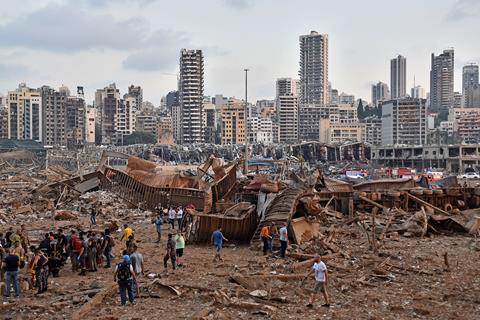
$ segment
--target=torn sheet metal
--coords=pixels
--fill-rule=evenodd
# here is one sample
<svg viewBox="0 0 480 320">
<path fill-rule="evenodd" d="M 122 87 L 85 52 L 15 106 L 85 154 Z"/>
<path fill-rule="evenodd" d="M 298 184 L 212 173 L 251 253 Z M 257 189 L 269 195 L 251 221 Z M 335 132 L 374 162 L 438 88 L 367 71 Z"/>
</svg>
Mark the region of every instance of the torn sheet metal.
<svg viewBox="0 0 480 320">
<path fill-rule="evenodd" d="M 204 214 L 194 210 L 188 209 L 186 211 L 187 213 L 186 222 L 187 220 L 186 233 L 187 240 L 191 242 L 206 242 L 210 241 L 212 233 L 220 226 L 222 227 L 222 232 L 227 239 L 235 242 L 246 243 L 250 240 L 255 230 L 258 221 L 258 217 L 256 213 L 255 205 L 241 205 L 238 209 L 243 206 L 243 210 L 240 212 L 236 209 L 236 216 L 229 216 L 222 214 Z"/>
<path fill-rule="evenodd" d="M 304 216 L 299 218 L 291 219 L 290 227 L 292 231 L 294 240 L 296 244 L 300 244 L 309 241 L 322 235 L 320 231 L 320 222 L 315 220 L 311 221 L 307 220 Z"/>
<path fill-rule="evenodd" d="M 357 184 L 352 187 L 356 191 L 361 191 L 376 192 L 392 190 L 408 189 L 413 188 L 416 186 L 415 180 L 412 178 L 403 178 L 399 179 L 389 179 L 370 181 Z"/>
</svg>

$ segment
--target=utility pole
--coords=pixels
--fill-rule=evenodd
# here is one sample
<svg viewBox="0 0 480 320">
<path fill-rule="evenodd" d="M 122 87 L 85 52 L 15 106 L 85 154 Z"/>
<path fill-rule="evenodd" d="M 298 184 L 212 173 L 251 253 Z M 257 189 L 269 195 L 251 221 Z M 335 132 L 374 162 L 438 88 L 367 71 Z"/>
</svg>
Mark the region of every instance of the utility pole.
<svg viewBox="0 0 480 320">
<path fill-rule="evenodd" d="M 244 69 L 245 73 L 245 122 L 244 126 L 245 130 L 245 151 L 244 174 L 246 175 L 248 172 L 248 142 L 249 138 L 248 131 L 248 104 L 247 100 L 248 96 L 248 86 L 247 88 L 248 82 L 248 73 L 249 69 Z"/>
</svg>

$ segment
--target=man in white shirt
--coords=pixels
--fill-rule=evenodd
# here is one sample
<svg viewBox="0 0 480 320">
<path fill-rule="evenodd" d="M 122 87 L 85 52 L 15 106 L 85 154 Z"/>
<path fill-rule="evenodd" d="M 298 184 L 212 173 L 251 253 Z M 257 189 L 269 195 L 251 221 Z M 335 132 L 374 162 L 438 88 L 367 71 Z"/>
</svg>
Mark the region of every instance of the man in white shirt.
<svg viewBox="0 0 480 320">
<path fill-rule="evenodd" d="M 168 221 L 170 225 L 169 229 L 173 229 L 175 228 L 175 224 L 176 212 L 174 208 L 172 207 L 170 207 L 168 213 Z"/>
<path fill-rule="evenodd" d="M 310 302 L 306 305 L 309 307 L 313 307 L 313 303 L 316 295 L 320 290 L 323 295 L 326 303 L 321 306 L 326 307 L 330 307 L 329 294 L 328 296 L 327 287 L 328 275 L 327 268 L 325 264 L 321 259 L 321 258 L 318 254 L 315 258 L 315 261 L 313 267 L 302 282 L 305 281 L 313 272 L 315 275 L 315 282 L 314 291 L 311 295 Z"/>
<path fill-rule="evenodd" d="M 283 223 L 283 224 L 279 231 L 279 238 L 281 246 L 280 250 L 280 254 L 282 258 L 285 258 L 285 256 L 288 244 L 288 238 L 287 223 Z"/>
<path fill-rule="evenodd" d="M 179 206 L 176 213 L 176 219 L 178 224 L 178 228 L 181 232 L 181 225 L 183 217 L 183 210 L 181 206 Z"/>
</svg>

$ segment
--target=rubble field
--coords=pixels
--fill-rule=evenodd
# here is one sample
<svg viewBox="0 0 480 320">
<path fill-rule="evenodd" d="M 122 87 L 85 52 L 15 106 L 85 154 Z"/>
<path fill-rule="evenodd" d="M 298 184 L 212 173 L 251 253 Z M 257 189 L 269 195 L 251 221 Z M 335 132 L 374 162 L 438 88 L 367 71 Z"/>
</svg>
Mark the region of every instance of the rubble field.
<svg viewBox="0 0 480 320">
<path fill-rule="evenodd" d="M 84 276 L 72 272 L 69 260 L 61 269 L 59 277 L 50 276 L 48 291 L 40 295 L 28 285 L 26 267 L 21 272 L 22 297 L 18 299 L 4 299 L 0 307 L 0 319 L 166 319 L 226 320 L 231 319 L 480 319 L 480 280 L 478 266 L 480 255 L 480 187 L 475 183 L 459 184 L 455 176 L 436 181 L 416 181 L 412 178 L 372 179 L 352 183 L 325 176 L 321 168 L 304 168 L 303 164 L 269 160 L 256 161 L 246 176 L 240 170 L 240 161 L 228 162 L 210 155 L 205 163 L 197 167 L 164 167 L 155 162 L 115 151 L 105 151 L 89 172 L 78 164 L 76 170 L 51 162 L 45 169 L 29 154 L 25 155 L 26 162 L 15 165 L 9 161 L 0 172 L 0 232 L 25 225 L 31 244 L 38 245 L 45 233 L 62 227 L 66 234 L 73 230 L 99 233 L 107 228 L 111 230 L 116 241 L 114 262 L 119 263 L 125 244 L 120 241 L 122 225 L 126 223 L 134 229 L 138 251 L 144 255 L 146 273 L 138 278 L 137 305 L 120 306 L 118 288 L 113 278 L 114 269 L 101 268 Z M 181 267 L 164 273 L 163 260 L 168 232 L 168 224 L 163 224 L 162 243 L 155 243 L 157 235 L 152 220 L 158 207 L 181 206 L 185 208 L 181 223 L 187 243 Z M 306 307 L 315 283 L 313 277 L 305 279 L 317 255 L 321 255 L 329 271 L 328 289 L 332 302 L 330 308 L 323 307 L 323 297 L 319 294 L 313 308 Z M 274 252 L 263 256 L 260 229 L 266 225 L 276 228 L 288 225 L 289 245 L 286 258 L 280 258 L 277 233 L 273 239 Z M 211 234 L 219 225 L 228 240 L 224 245 L 222 262 L 213 262 L 214 252 L 209 243 Z M 97 226 L 90 225 L 89 214 L 91 208 L 97 209 Z"/>
<path fill-rule="evenodd" d="M 120 221 L 130 223 L 135 230 L 140 251 L 145 257 L 146 276 L 139 279 L 140 295 L 135 306 L 121 307 L 112 269 L 105 269 L 83 276 L 72 274 L 69 263 L 62 269 L 58 278 L 50 277 L 49 292 L 36 297 L 33 290 L 25 291 L 22 298 L 0 306 L 2 319 L 75 319 L 79 311 L 86 311 L 79 319 L 153 319 L 159 317 L 166 319 L 296 319 L 477 319 L 480 312 L 480 280 L 478 269 L 480 242 L 477 238 L 459 235 L 433 235 L 422 238 L 406 238 L 394 234 L 378 244 L 378 255 L 372 252 L 366 235 L 354 224 L 329 229 L 334 234 L 329 242 L 339 249 L 337 253 L 327 253 L 325 258 L 330 277 L 329 289 L 333 305 L 328 309 L 321 307 L 323 297 L 319 296 L 313 309 L 305 307 L 313 286 L 313 279 L 308 279 L 302 286 L 302 279 L 309 267 L 298 265 L 313 252 L 323 250 L 314 242 L 290 246 L 287 259 L 278 258 L 275 254 L 267 256 L 246 246 L 226 243 L 223 262 L 212 262 L 213 250 L 207 245 L 187 245 L 182 268 L 163 274 L 164 243 L 158 244 L 152 241 L 156 236 L 149 214 L 134 209 Z M 46 219 L 29 222 L 32 237 L 52 227 L 52 222 Z M 119 260 L 122 245 L 118 240 L 115 249 L 115 261 Z M 55 227 L 71 225 L 71 221 L 54 221 Z M 108 224 L 110 218 L 99 215 L 99 225 Z M 76 223 L 88 225 L 87 216 L 79 218 Z M 169 228 L 164 225 L 164 240 Z"/>
</svg>

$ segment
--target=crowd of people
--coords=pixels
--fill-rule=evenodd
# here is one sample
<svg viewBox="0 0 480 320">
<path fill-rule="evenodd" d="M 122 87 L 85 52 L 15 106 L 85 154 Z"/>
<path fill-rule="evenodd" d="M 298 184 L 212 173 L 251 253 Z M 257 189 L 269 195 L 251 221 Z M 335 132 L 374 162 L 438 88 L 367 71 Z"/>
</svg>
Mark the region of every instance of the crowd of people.
<svg viewBox="0 0 480 320">
<path fill-rule="evenodd" d="M 27 280 L 31 286 L 37 290 L 38 295 L 48 290 L 48 279 L 50 275 L 58 277 L 61 269 L 70 258 L 72 272 L 84 276 L 91 272 L 96 272 L 102 264 L 106 268 L 111 268 L 113 256 L 112 252 L 116 242 L 109 228 L 101 232 L 90 230 L 91 231 L 72 230 L 66 234 L 61 228 L 54 232 L 45 233 L 43 238 L 37 246 L 32 246 L 24 224 L 17 231 L 11 228 L 4 234 L 0 233 L 0 252 L 2 264 L 1 273 L 1 280 L 5 282 L 5 296 L 10 297 L 12 291 L 17 298 L 21 293 L 20 270 L 26 268 Z M 135 305 L 135 299 L 138 295 L 138 277 L 144 274 L 144 258 L 138 247 L 133 228 L 124 223 L 120 240 L 124 247 L 118 250 L 121 254 L 120 262 L 115 265 L 114 274 L 114 281 L 119 285 L 120 301 L 121 305 L 126 305 L 127 301 Z M 169 225 L 163 258 L 164 272 L 168 274 L 169 262 L 173 272 L 179 267 L 183 267 L 183 259 L 186 242 L 185 233 L 188 223 L 185 223 L 182 207 L 164 209 L 159 205 L 155 210 L 155 216 L 152 220 L 157 234 L 156 243 L 162 242 L 162 236 L 165 213 Z M 273 253 L 273 239 L 278 237 L 280 244 L 280 256 L 284 259 L 288 243 L 288 235 L 286 222 L 278 230 L 275 224 L 271 223 L 263 226 L 260 232 L 260 237 L 263 243 L 263 254 Z M 318 257 L 311 271 L 315 276 L 314 291 L 307 306 L 311 307 L 317 292 L 322 292 L 327 302 L 323 305 L 329 307 L 329 297 L 327 291 L 327 269 L 325 263 Z M 223 260 L 221 254 L 224 242 L 228 241 L 220 226 L 211 234 L 211 241 L 214 251 L 214 262 Z M 90 210 L 90 225 L 96 225 L 96 210 Z"/>
</svg>

